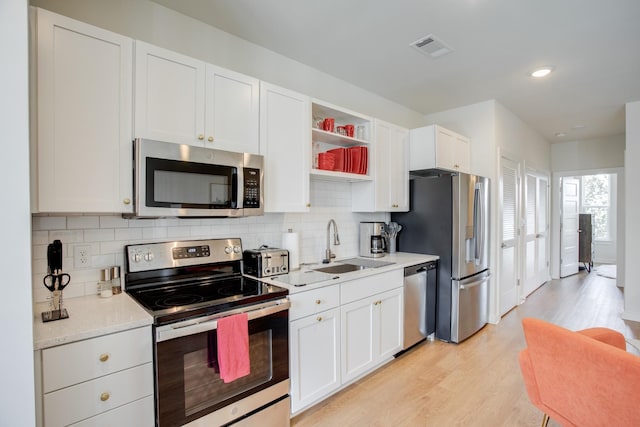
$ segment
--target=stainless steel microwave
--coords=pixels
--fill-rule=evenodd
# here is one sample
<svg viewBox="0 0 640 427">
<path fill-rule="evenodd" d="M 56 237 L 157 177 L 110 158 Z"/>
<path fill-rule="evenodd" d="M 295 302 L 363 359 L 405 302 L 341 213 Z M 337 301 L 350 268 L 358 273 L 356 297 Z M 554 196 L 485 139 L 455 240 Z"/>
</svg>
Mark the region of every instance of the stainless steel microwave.
<svg viewBox="0 0 640 427">
<path fill-rule="evenodd" d="M 147 139 L 135 139 L 134 144 L 134 189 L 135 217 L 237 217 L 263 214 L 263 156 L 225 151 L 187 145 L 156 141 Z"/>
</svg>

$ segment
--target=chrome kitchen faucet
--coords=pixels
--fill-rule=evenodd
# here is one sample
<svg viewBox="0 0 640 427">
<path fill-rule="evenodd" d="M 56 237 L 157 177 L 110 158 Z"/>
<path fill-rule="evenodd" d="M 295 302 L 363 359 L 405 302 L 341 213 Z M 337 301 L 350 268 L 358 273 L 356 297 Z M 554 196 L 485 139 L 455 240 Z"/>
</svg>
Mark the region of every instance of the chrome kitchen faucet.
<svg viewBox="0 0 640 427">
<path fill-rule="evenodd" d="M 326 240 L 326 244 L 325 259 L 321 262 L 325 263 L 330 263 L 331 259 L 335 258 L 335 254 L 331 252 L 330 243 L 330 231 L 331 225 L 333 222 L 334 230 L 334 245 L 340 245 L 340 242 L 337 225 L 334 219 L 330 219 L 327 226 Z"/>
</svg>

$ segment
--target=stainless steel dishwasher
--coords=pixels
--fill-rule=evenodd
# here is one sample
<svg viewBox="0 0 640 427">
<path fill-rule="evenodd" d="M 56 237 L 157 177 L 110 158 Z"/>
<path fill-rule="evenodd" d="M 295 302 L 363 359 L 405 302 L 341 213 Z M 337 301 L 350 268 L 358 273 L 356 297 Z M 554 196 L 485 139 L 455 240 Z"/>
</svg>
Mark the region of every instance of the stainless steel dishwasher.
<svg viewBox="0 0 640 427">
<path fill-rule="evenodd" d="M 419 342 L 435 332 L 435 294 L 437 286 L 437 261 L 433 261 L 404 268 L 404 332 L 403 351 Z"/>
</svg>

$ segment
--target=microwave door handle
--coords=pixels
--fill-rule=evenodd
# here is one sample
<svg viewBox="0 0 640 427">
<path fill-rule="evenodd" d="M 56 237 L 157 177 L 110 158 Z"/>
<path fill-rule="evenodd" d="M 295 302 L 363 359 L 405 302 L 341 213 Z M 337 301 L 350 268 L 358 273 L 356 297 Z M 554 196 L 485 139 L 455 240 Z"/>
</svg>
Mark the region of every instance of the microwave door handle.
<svg viewBox="0 0 640 427">
<path fill-rule="evenodd" d="M 244 194 L 238 196 L 239 190 L 239 181 L 243 179 L 243 175 L 238 174 L 238 170 L 234 168 L 234 170 L 231 175 L 231 196 L 230 200 L 232 209 L 242 208 L 243 206 Z"/>
</svg>

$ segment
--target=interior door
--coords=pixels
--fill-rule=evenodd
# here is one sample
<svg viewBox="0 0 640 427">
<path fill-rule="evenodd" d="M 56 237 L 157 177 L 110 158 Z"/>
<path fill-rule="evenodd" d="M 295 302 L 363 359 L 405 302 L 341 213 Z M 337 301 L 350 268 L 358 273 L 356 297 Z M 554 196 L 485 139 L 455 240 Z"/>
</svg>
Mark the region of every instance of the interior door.
<svg viewBox="0 0 640 427">
<path fill-rule="evenodd" d="M 499 308 L 501 317 L 518 304 L 518 296 L 517 288 L 518 282 L 518 230 L 519 206 L 518 202 L 519 188 L 519 164 L 506 158 L 501 158 L 500 197 L 502 209 L 502 239 L 500 252 L 499 281 Z"/>
<path fill-rule="evenodd" d="M 580 184 L 578 179 L 570 177 L 562 177 L 561 194 L 562 205 L 561 220 L 561 250 L 560 277 L 564 277 L 578 273 L 579 267 L 579 254 L 578 250 L 579 236 L 578 229 Z"/>
<path fill-rule="evenodd" d="M 538 196 L 536 224 L 536 238 L 537 254 L 535 270 L 536 268 L 537 281 L 541 284 L 545 282 L 549 279 L 549 241 L 548 237 L 549 229 L 549 181 L 547 177 L 539 177 L 537 181 L 538 192 Z"/>
<path fill-rule="evenodd" d="M 547 280 L 547 267 L 548 255 L 546 234 L 547 236 L 548 179 L 530 170 L 525 177 L 525 223 L 523 268 L 524 278 L 523 293 L 525 297 L 535 290 Z"/>
</svg>

